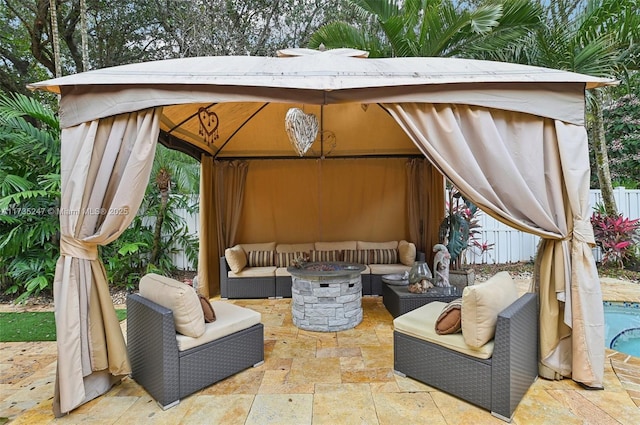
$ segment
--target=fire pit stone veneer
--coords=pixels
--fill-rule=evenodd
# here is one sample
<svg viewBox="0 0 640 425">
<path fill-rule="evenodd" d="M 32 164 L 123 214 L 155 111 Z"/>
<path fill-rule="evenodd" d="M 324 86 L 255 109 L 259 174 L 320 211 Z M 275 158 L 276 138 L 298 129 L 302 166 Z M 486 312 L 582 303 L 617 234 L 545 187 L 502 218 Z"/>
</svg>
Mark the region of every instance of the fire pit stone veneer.
<svg viewBox="0 0 640 425">
<path fill-rule="evenodd" d="M 361 302 L 362 290 L 361 272 L 366 268 L 360 264 L 334 262 L 308 263 L 300 268 L 290 266 L 287 270 L 292 276 L 292 313 L 293 323 L 298 327 L 305 330 L 327 332 L 340 331 L 353 328 L 361 322 L 363 317 Z"/>
</svg>

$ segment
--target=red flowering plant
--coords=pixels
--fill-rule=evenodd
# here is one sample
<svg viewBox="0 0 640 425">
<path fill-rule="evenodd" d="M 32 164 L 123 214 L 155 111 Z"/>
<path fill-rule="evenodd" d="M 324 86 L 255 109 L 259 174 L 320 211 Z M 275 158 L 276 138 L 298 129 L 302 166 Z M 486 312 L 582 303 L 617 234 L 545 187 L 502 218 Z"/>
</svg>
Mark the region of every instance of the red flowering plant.
<svg viewBox="0 0 640 425">
<path fill-rule="evenodd" d="M 612 263 L 623 269 L 628 262 L 638 261 L 634 258 L 634 254 L 640 241 L 640 219 L 632 219 L 626 218 L 619 214 L 615 216 L 609 216 L 603 213 L 601 208 L 596 207 L 591 219 L 596 243 L 602 250 L 602 265 Z"/>
</svg>

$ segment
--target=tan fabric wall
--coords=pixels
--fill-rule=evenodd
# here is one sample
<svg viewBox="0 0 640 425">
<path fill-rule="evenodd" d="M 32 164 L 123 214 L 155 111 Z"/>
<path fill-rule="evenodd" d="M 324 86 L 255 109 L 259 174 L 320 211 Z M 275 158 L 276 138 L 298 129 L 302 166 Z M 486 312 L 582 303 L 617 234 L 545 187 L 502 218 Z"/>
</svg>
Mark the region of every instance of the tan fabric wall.
<svg viewBox="0 0 640 425">
<path fill-rule="evenodd" d="M 238 228 L 237 243 L 246 243 L 276 241 L 282 243 L 292 243 L 314 241 L 333 241 L 354 239 L 376 241 L 409 239 L 407 204 L 406 158 L 380 159 L 279 160 L 260 160 L 250 161 L 243 207 Z"/>
</svg>

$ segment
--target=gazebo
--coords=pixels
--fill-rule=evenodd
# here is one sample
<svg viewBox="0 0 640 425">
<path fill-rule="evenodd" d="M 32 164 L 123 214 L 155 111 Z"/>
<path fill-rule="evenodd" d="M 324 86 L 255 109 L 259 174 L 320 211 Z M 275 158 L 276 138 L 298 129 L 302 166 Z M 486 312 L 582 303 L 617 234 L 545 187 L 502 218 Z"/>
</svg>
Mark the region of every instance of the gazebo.
<svg viewBox="0 0 640 425">
<path fill-rule="evenodd" d="M 599 280 L 591 249 L 594 240 L 589 218 L 589 161 L 584 105 L 585 90 L 616 83 L 611 80 L 544 68 L 486 61 L 446 58 L 403 58 L 369 59 L 365 52 L 342 48 L 321 52 L 305 49 L 280 50 L 278 57 L 229 56 L 174 59 L 101 69 L 36 83 L 29 88 L 59 93 L 62 134 L 61 253 L 57 266 L 54 288 L 59 355 L 54 410 L 57 417 L 100 395 L 130 371 L 125 344 L 113 307 L 97 246 L 110 243 L 129 226 L 140 205 L 149 177 L 157 141 L 191 155 L 201 161 L 199 290 L 212 295 L 218 292 L 218 258 L 226 248 L 237 242 L 333 240 L 346 237 L 374 240 L 409 239 L 422 250 L 438 242 L 438 227 L 444 213 L 444 176 L 486 213 L 515 228 L 541 236 L 542 240 L 536 259 L 535 291 L 540 295 L 540 375 L 549 378 L 569 377 L 589 388 L 601 388 L 604 368 L 603 311 Z"/>
</svg>

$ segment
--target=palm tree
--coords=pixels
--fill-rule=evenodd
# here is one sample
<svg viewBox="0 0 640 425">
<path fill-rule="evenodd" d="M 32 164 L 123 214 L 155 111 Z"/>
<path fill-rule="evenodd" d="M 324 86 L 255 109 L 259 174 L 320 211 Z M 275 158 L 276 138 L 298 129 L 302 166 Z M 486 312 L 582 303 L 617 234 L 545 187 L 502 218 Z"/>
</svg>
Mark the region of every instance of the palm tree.
<svg viewBox="0 0 640 425">
<path fill-rule="evenodd" d="M 186 155 L 177 151 L 171 150 L 159 145 L 157 150 L 152 173 L 153 178 L 147 191 L 147 198 L 151 197 L 152 202 L 146 207 L 156 210 L 156 218 L 154 226 L 154 234 L 150 260 L 150 264 L 157 266 L 163 244 L 162 240 L 163 234 L 163 228 L 170 204 L 170 194 L 183 195 L 180 200 L 184 203 L 188 196 L 198 193 L 199 187 L 199 163 Z M 157 206 L 152 200 L 158 199 Z"/>
<path fill-rule="evenodd" d="M 348 47 L 369 51 L 371 57 L 435 56 L 460 57 L 475 57 L 478 52 L 505 48 L 527 34 L 529 30 L 540 24 L 541 8 L 536 4 L 527 0 L 489 1 L 472 10 L 458 8 L 451 0 L 408 0 L 401 2 L 394 0 L 349 0 L 361 17 L 370 23 L 368 28 L 358 28 L 343 22 L 335 22 L 321 27 L 310 39 L 309 47 L 316 48 L 323 44 L 326 48 Z"/>
<path fill-rule="evenodd" d="M 637 13 L 638 7 L 638 0 L 588 0 L 576 9 L 570 4 L 569 10 L 559 11 L 557 3 L 550 7 L 546 25 L 540 27 L 519 45 L 510 50 L 503 50 L 499 52 L 486 52 L 485 58 L 554 68 L 602 77 L 616 76 L 625 80 L 628 70 L 638 70 L 638 61 L 639 45 L 637 41 L 640 36 L 640 17 Z M 605 101 L 606 89 L 597 89 L 587 93 L 588 105 L 587 127 L 590 134 L 592 149 L 596 159 L 596 169 L 606 214 L 612 216 L 618 215 L 610 175 L 602 109 Z"/>
</svg>

